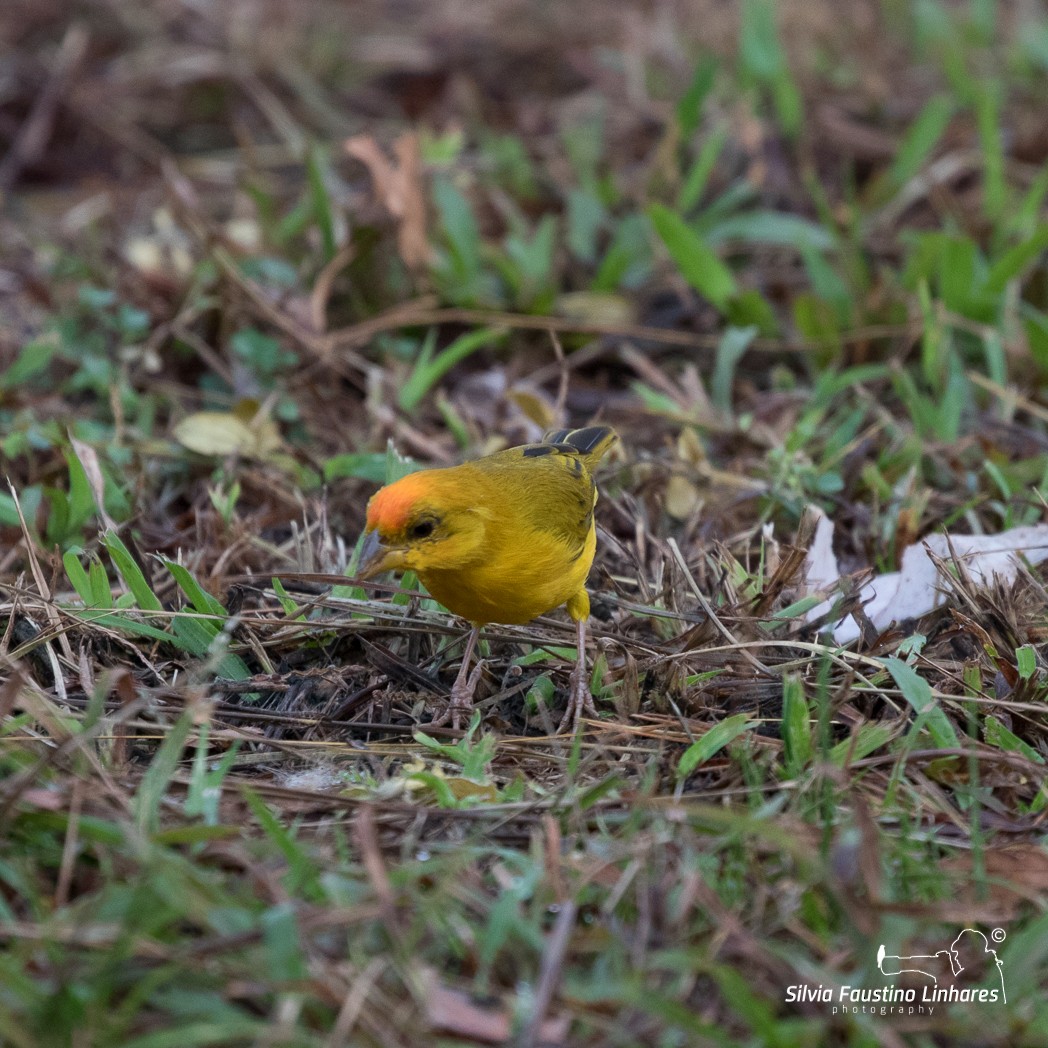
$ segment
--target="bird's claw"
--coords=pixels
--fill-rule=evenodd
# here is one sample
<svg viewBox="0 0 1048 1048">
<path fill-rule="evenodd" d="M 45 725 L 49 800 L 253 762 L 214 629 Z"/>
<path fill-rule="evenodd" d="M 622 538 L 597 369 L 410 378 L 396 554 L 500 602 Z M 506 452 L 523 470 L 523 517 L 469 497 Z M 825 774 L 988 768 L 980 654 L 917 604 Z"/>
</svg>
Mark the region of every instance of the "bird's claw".
<svg viewBox="0 0 1048 1048">
<path fill-rule="evenodd" d="M 570 724 L 572 735 L 577 732 L 584 717 L 588 716 L 598 718 L 598 712 L 595 706 L 590 688 L 589 677 L 584 667 L 577 667 L 571 674 L 569 700 L 568 706 L 557 728 L 557 734 L 563 734 Z"/>
<path fill-rule="evenodd" d="M 473 697 L 485 667 L 484 661 L 480 660 L 474 667 L 465 681 L 457 680 L 452 687 L 448 706 L 439 716 L 430 722 L 430 727 L 438 727 L 447 724 L 450 718 L 452 728 L 458 731 L 460 727 L 460 716 L 464 715 L 467 727 L 473 712 Z"/>
</svg>

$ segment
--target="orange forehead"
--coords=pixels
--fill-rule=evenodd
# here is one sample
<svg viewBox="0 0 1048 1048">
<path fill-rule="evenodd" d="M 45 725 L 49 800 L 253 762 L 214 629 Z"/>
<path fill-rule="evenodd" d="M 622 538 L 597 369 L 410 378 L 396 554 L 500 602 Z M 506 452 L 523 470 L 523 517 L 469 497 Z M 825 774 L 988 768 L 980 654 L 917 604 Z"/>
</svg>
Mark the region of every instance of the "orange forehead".
<svg viewBox="0 0 1048 1048">
<path fill-rule="evenodd" d="M 414 509 L 426 485 L 421 480 L 421 474 L 411 474 L 377 491 L 369 502 L 367 510 L 367 528 L 386 532 L 397 532 L 405 526 Z"/>
</svg>

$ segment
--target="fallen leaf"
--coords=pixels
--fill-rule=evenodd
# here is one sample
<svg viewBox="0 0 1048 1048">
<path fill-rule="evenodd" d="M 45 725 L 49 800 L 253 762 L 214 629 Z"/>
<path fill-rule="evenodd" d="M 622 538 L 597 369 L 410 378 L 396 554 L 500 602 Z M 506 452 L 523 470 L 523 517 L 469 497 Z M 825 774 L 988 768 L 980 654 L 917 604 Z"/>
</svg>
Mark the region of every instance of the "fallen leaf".
<svg viewBox="0 0 1048 1048">
<path fill-rule="evenodd" d="M 630 300 L 623 296 L 607 292 L 577 291 L 562 294 L 557 297 L 554 308 L 557 314 L 585 324 L 616 326 L 627 326 L 633 324 L 636 318 L 634 307 Z"/>
<path fill-rule="evenodd" d="M 519 408 L 525 417 L 545 431 L 553 429 L 556 421 L 555 409 L 553 404 L 541 389 L 517 386 L 508 392 L 507 399 Z"/>
<path fill-rule="evenodd" d="M 194 266 L 193 243 L 190 237 L 175 221 L 168 208 L 161 208 L 153 215 L 151 231 L 130 236 L 124 243 L 123 253 L 128 262 L 139 272 L 148 277 L 161 277 L 180 283 L 190 275 Z"/>
<path fill-rule="evenodd" d="M 877 629 L 884 630 L 894 622 L 923 616 L 949 600 L 949 580 L 944 578 L 934 560 L 958 559 L 975 585 L 988 585 L 996 579 L 1004 583 L 1014 581 L 1022 559 L 1035 566 L 1048 559 L 1048 524 L 1014 528 L 995 535 L 964 535 L 934 534 L 908 547 L 902 555 L 901 570 L 876 576 L 861 587 L 858 596 L 868 618 Z M 832 551 L 833 523 L 822 514 L 806 563 L 806 591 L 810 594 L 832 587 L 841 576 Z M 860 625 L 852 615 L 846 615 L 834 628 L 834 641 L 845 644 L 861 636 Z M 816 621 L 830 610 L 831 602 L 827 601 L 808 611 L 808 621 Z"/>
<path fill-rule="evenodd" d="M 58 791 L 44 788 L 31 788 L 22 791 L 18 798 L 19 805 L 24 808 L 48 811 L 68 811 L 69 799 Z"/>
<path fill-rule="evenodd" d="M 490 1044 L 503 1044 L 511 1040 L 512 1025 L 510 1011 L 500 1003 L 493 1007 L 479 1005 L 466 993 L 440 985 L 432 975 L 426 995 L 426 1017 L 432 1029 Z M 544 1020 L 539 1028 L 539 1039 L 543 1045 L 559 1045 L 565 1043 L 570 1023 L 569 1017 L 557 1017 Z"/>
<path fill-rule="evenodd" d="M 1007 847 L 986 849 L 982 854 L 981 860 L 991 901 L 1010 913 L 1024 900 L 1040 904 L 1048 890 L 1048 852 L 1041 846 L 1030 843 L 1018 843 Z M 960 895 L 966 899 L 975 899 L 981 889 L 974 876 L 974 857 L 969 853 L 962 853 L 942 863 L 943 870 L 965 881 L 960 890 Z"/>
<path fill-rule="evenodd" d="M 253 218 L 238 218 L 227 221 L 223 228 L 226 238 L 246 253 L 256 253 L 260 251 L 263 239 L 263 233 L 259 222 Z"/>
<path fill-rule="evenodd" d="M 457 800 L 472 798 L 493 802 L 498 800 L 498 791 L 494 783 L 483 783 L 466 777 L 448 775 L 438 764 L 417 760 L 403 765 L 401 769 L 404 790 L 410 793 L 430 791 L 436 793 L 433 780 L 438 780 L 447 787 L 448 792 Z"/>
<path fill-rule="evenodd" d="M 351 137 L 345 141 L 344 148 L 348 155 L 361 162 L 368 170 L 376 195 L 386 210 L 397 222 L 398 250 L 404 263 L 411 269 L 421 268 L 429 262 L 430 250 L 426 229 L 426 214 L 421 157 L 417 134 L 410 132 L 399 136 L 393 147 L 396 163 L 389 159 L 372 136 L 364 134 Z"/>
<path fill-rule="evenodd" d="M 405 264 L 410 269 L 423 268 L 429 261 L 430 249 L 426 228 L 426 210 L 423 186 L 421 155 L 417 135 L 412 132 L 399 136 L 394 145 L 394 152 L 399 162 L 400 222 L 398 233 L 398 249 Z"/>
<path fill-rule="evenodd" d="M 678 520 L 684 520 L 690 517 L 700 502 L 700 497 L 697 487 L 688 479 L 679 475 L 672 475 L 667 482 L 665 497 L 665 507 L 668 514 Z"/>
<path fill-rule="evenodd" d="M 461 776 L 446 777 L 447 785 L 453 796 L 458 800 L 469 798 L 474 798 L 495 803 L 498 799 L 498 791 L 494 783 L 483 783 Z"/>
<path fill-rule="evenodd" d="M 279 449 L 281 441 L 276 423 L 267 417 L 246 422 L 234 413 L 204 411 L 194 413 L 186 417 L 175 427 L 174 434 L 176 440 L 188 449 L 204 455 L 225 456 L 234 454 L 253 459 L 266 459 Z"/>
<path fill-rule="evenodd" d="M 677 459 L 693 467 L 707 467 L 709 463 L 705 448 L 696 431 L 690 428 L 684 428 L 678 438 L 676 448 Z"/>
</svg>

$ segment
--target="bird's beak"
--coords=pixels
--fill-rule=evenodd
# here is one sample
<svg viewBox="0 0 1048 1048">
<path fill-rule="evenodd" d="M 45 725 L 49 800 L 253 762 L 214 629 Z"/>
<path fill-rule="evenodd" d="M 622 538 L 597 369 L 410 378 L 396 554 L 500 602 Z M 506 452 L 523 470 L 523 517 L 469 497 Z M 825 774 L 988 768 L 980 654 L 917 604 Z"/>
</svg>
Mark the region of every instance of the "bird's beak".
<svg viewBox="0 0 1048 1048">
<path fill-rule="evenodd" d="M 361 550 L 356 576 L 361 579 L 369 579 L 394 566 L 392 562 L 399 551 L 383 544 L 377 530 L 373 530 L 367 533 L 364 544 Z"/>
</svg>

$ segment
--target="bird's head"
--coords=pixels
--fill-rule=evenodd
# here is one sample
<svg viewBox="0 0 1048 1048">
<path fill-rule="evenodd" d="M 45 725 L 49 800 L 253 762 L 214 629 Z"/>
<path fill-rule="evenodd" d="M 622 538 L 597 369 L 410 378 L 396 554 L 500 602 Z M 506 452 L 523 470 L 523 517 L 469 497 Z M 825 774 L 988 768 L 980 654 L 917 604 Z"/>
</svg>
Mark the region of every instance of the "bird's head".
<svg viewBox="0 0 1048 1048">
<path fill-rule="evenodd" d="M 455 569 L 481 557 L 486 520 L 492 515 L 489 509 L 475 503 L 475 494 L 450 470 L 428 470 L 409 475 L 380 489 L 368 502 L 364 544 L 360 556 L 358 577 L 367 579 L 386 571 L 414 571 L 424 574 L 426 570 Z"/>
</svg>

